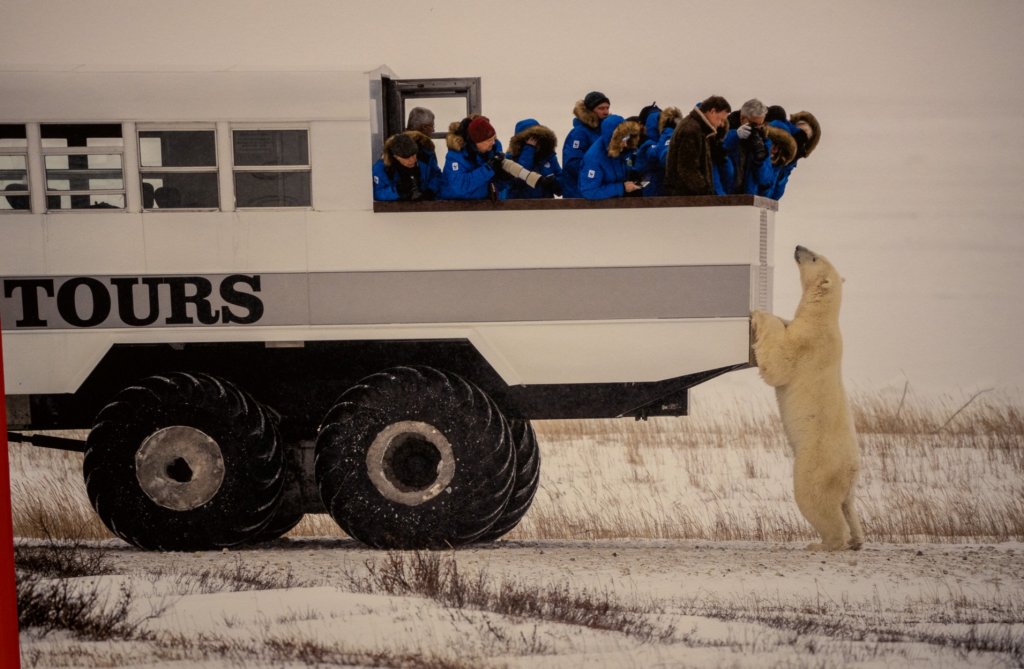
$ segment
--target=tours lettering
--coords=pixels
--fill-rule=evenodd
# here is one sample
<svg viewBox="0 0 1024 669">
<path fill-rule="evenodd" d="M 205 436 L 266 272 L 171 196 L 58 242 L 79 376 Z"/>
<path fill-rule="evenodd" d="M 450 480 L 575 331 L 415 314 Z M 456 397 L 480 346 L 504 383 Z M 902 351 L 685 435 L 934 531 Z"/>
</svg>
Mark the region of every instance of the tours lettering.
<svg viewBox="0 0 1024 669">
<path fill-rule="evenodd" d="M 223 277 L 217 286 L 208 277 L 190 276 L 112 277 L 105 279 L 83 276 L 63 279 L 45 278 L 11 278 L 3 280 L 3 297 L 20 301 L 20 315 L 14 322 L 15 328 L 49 328 L 54 304 L 61 320 L 74 327 L 87 328 L 105 324 L 109 327 L 127 326 L 174 325 L 250 324 L 258 322 L 264 314 L 264 305 L 258 294 L 261 289 L 260 275 L 233 274 Z"/>
</svg>

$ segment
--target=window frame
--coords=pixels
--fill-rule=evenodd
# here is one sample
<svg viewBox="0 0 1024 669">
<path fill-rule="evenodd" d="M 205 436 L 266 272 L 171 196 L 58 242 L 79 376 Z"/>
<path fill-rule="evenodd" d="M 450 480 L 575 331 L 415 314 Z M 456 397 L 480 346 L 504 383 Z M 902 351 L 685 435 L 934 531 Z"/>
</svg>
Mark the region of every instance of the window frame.
<svg viewBox="0 0 1024 669">
<path fill-rule="evenodd" d="M 77 213 L 95 211 L 109 213 L 113 210 L 124 213 L 128 212 L 128 178 L 126 172 L 126 124 L 122 121 L 92 121 L 88 122 L 45 122 L 39 124 L 40 130 L 39 144 L 45 198 L 103 195 L 121 195 L 123 206 L 99 207 L 92 206 L 88 207 L 51 208 L 47 205 L 45 212 L 50 213 L 73 212 Z M 118 189 L 97 189 L 57 190 L 49 188 L 49 169 L 46 164 L 46 159 L 50 156 L 87 156 L 90 155 L 119 156 L 122 187 Z M 121 143 L 119 147 L 109 146 L 77 146 L 49 147 L 45 146 L 46 139 L 44 130 L 49 126 L 108 126 L 119 127 Z"/>
<path fill-rule="evenodd" d="M 233 123 L 229 125 L 231 153 L 231 177 L 235 210 L 242 211 L 285 210 L 312 210 L 314 201 L 312 160 L 311 123 L 261 123 L 255 124 Z M 281 165 L 238 165 L 236 161 L 235 148 L 235 131 L 262 131 L 266 132 L 287 131 L 301 131 L 305 133 L 307 161 L 304 165 L 295 164 Z M 237 175 L 241 173 L 300 173 L 304 172 L 309 174 L 309 205 L 243 206 L 239 204 L 238 197 Z"/>
<path fill-rule="evenodd" d="M 0 156 L 20 156 L 24 158 L 25 168 L 25 178 L 26 188 L 23 194 L 20 190 L 15 196 L 23 196 L 27 198 L 29 203 L 29 208 L 19 209 L 12 207 L 8 209 L 0 208 L 0 215 L 32 213 L 31 203 L 33 188 L 33 181 L 32 172 L 29 159 L 29 153 L 31 141 L 29 135 L 29 123 L 5 123 L 2 125 L 19 126 L 23 128 L 25 136 L 25 145 L 20 147 L 12 146 L 0 146 Z M 0 196 L 4 196 L 12 193 L 5 191 L 0 191 Z"/>
<path fill-rule="evenodd" d="M 192 211 L 224 211 L 220 174 L 222 164 L 216 122 L 172 123 L 146 123 L 137 123 L 134 129 L 137 159 L 138 185 L 140 200 L 140 211 L 147 213 L 162 213 Z M 213 133 L 214 153 L 214 166 L 143 166 L 141 133 L 155 131 L 171 132 L 180 131 L 208 131 Z M 217 204 L 212 207 L 175 207 L 169 208 L 145 207 L 142 192 L 147 173 L 214 174 L 217 192 Z"/>
</svg>

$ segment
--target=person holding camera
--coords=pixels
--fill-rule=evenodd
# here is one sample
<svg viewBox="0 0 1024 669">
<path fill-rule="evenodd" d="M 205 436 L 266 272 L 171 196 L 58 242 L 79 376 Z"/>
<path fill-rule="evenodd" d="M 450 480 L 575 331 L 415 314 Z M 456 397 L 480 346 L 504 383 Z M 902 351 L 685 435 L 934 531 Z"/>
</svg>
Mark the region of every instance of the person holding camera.
<svg viewBox="0 0 1024 669">
<path fill-rule="evenodd" d="M 422 133 L 414 131 L 408 131 L 394 135 L 385 142 L 382 158 L 374 164 L 372 170 L 374 199 L 380 201 L 418 201 L 433 200 L 441 190 L 442 182 L 442 175 L 434 157 L 434 147 L 431 139 Z"/>
<path fill-rule="evenodd" d="M 590 146 L 601 138 L 601 122 L 610 115 L 610 102 L 608 97 L 599 91 L 591 91 L 582 100 L 578 100 L 574 108 L 573 127 L 564 140 L 562 154 L 562 175 L 563 197 L 568 198 L 582 198 L 579 188 L 579 178 L 583 159 Z"/>
<path fill-rule="evenodd" d="M 557 139 L 554 132 L 534 119 L 528 118 L 516 123 L 514 136 L 510 139 L 507 157 L 527 171 L 538 174 L 539 178 L 531 185 L 530 180 L 517 179 L 512 182 L 508 195 L 509 199 L 527 199 L 552 198 L 563 193 L 562 186 L 560 181 L 562 170 L 555 152 L 557 145 Z"/>
<path fill-rule="evenodd" d="M 716 161 L 714 157 L 720 154 L 717 146 L 720 141 L 719 133 L 727 127 L 727 119 L 732 107 L 726 99 L 717 95 L 706 98 L 677 123 L 668 146 L 664 186 L 666 195 L 684 196 L 724 194 L 716 181 Z"/>
<path fill-rule="evenodd" d="M 501 143 L 496 136 L 496 132 L 487 117 L 475 114 L 450 124 L 446 140 L 448 149 L 443 172 L 443 185 L 441 195 L 443 199 L 471 200 L 489 198 L 493 200 L 506 199 L 510 179 L 502 169 L 502 164 L 505 158 Z"/>
<path fill-rule="evenodd" d="M 636 155 L 643 127 L 638 121 L 627 120 L 618 115 L 609 115 L 601 123 L 601 137 L 587 151 L 582 162 L 579 179 L 579 191 L 586 199 L 606 199 L 625 196 L 641 196 L 643 187 L 636 169 Z"/>
<path fill-rule="evenodd" d="M 765 120 L 768 110 L 764 103 L 755 98 L 747 101 L 741 107 L 739 115 L 739 126 L 727 132 L 722 144 L 727 161 L 718 164 L 719 176 L 726 194 L 744 194 L 769 196 L 775 181 L 775 173 L 770 158 L 771 144 L 765 128 Z"/>
</svg>

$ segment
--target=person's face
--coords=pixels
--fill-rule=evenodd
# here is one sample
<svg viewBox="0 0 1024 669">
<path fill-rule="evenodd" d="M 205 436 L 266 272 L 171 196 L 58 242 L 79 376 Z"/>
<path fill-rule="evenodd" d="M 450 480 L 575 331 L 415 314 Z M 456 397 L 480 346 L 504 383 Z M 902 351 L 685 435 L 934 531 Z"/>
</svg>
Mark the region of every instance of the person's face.
<svg viewBox="0 0 1024 669">
<path fill-rule="evenodd" d="M 713 110 L 704 113 L 704 115 L 711 124 L 713 128 L 721 128 L 728 117 L 729 112 L 725 110 Z"/>
<path fill-rule="evenodd" d="M 395 157 L 399 164 L 406 168 L 410 168 L 417 164 L 418 158 L 416 154 L 404 158 L 400 156 L 395 156 Z"/>
<path fill-rule="evenodd" d="M 610 103 L 605 102 L 596 106 L 593 111 L 597 115 L 600 120 L 604 120 L 610 113 Z"/>
<path fill-rule="evenodd" d="M 766 116 L 762 116 L 752 117 L 741 117 L 741 123 L 746 123 L 755 128 L 764 126 Z"/>
<path fill-rule="evenodd" d="M 496 141 L 496 136 L 493 136 L 488 139 L 481 142 L 477 142 L 475 145 L 478 152 L 482 153 L 486 153 L 491 150 L 494 145 Z"/>
</svg>

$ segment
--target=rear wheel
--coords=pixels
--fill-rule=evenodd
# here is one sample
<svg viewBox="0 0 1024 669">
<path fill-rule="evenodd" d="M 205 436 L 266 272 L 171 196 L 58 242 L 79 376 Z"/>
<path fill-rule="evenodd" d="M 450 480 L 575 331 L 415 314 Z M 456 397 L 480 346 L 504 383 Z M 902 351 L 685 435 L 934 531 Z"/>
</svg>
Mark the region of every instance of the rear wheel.
<svg viewBox="0 0 1024 669">
<path fill-rule="evenodd" d="M 268 524 L 278 508 L 283 482 L 283 459 L 276 426 L 267 409 L 229 382 L 204 374 L 171 373 L 147 378 L 123 390 L 100 412 L 87 441 L 83 468 L 88 496 L 99 516 L 113 533 L 139 548 L 165 550 L 204 550 L 236 545 L 249 539 Z"/>
<path fill-rule="evenodd" d="M 345 392 L 325 418 L 317 440 L 315 470 L 321 497 L 330 514 L 346 533 L 373 547 L 402 549 L 435 548 L 460 545 L 475 540 L 499 518 L 511 494 L 516 462 L 507 424 L 497 406 L 483 391 L 459 376 L 428 367 L 399 367 L 369 376 Z"/>
</svg>

